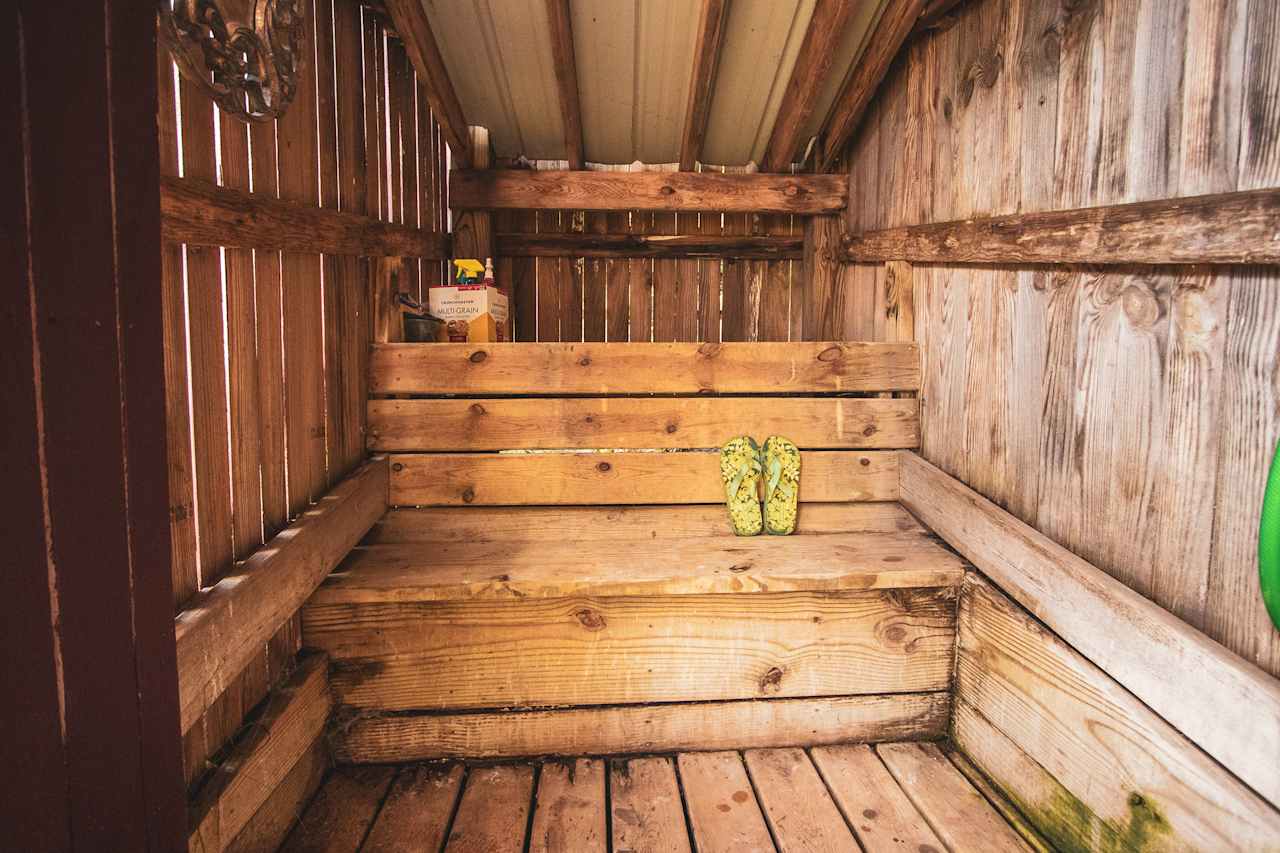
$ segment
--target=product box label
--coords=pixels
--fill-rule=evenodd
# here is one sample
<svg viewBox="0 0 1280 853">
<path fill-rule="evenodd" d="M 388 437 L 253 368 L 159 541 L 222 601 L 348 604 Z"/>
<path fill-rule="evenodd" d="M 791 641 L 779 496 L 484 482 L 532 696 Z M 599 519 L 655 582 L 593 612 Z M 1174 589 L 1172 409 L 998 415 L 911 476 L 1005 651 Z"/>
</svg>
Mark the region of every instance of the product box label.
<svg viewBox="0 0 1280 853">
<path fill-rule="evenodd" d="M 429 287 L 428 308 L 430 315 L 443 322 L 441 342 L 489 343 L 506 341 L 507 337 L 508 298 L 496 288 L 478 284 L 474 285 L 443 285 Z"/>
</svg>

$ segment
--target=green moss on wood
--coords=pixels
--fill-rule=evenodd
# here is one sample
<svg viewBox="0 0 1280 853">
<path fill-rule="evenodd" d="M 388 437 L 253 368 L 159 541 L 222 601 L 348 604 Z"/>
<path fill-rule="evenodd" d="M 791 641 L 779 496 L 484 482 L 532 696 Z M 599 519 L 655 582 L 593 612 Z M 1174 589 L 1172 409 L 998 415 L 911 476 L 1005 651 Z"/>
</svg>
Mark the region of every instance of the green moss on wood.
<svg viewBox="0 0 1280 853">
<path fill-rule="evenodd" d="M 1123 823 L 1101 819 L 1085 804 L 1064 788 L 1058 787 L 1046 803 L 1029 804 L 1019 798 L 1018 805 L 1034 826 L 1059 850 L 1066 853 L 1138 853 L 1167 848 L 1173 829 L 1158 807 L 1150 798 L 1136 792 L 1129 794 L 1127 805 L 1128 816 Z"/>
</svg>

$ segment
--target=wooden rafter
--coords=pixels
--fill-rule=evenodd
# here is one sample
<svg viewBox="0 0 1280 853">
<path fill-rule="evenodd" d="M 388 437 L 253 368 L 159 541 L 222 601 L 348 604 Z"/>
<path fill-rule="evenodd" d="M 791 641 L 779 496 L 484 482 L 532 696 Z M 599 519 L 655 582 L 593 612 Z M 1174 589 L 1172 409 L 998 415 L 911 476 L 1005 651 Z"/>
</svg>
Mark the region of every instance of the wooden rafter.
<svg viewBox="0 0 1280 853">
<path fill-rule="evenodd" d="M 404 43 L 414 68 L 424 87 L 434 116 L 440 124 L 450 148 L 454 162 L 460 167 L 469 168 L 471 164 L 471 148 L 466 120 L 429 23 L 421 0 L 386 0 L 385 5 L 397 32 Z"/>
<path fill-rule="evenodd" d="M 570 170 L 581 170 L 585 167 L 581 112 L 569 0 L 546 0 L 566 152 Z"/>
<path fill-rule="evenodd" d="M 812 113 L 818 93 L 829 72 L 837 46 L 854 9 L 858 4 L 853 0 L 828 0 L 818 3 L 812 16 L 780 107 L 761 166 L 765 172 L 782 172 L 790 166 L 802 142 L 800 136 Z"/>
<path fill-rule="evenodd" d="M 918 21 L 925 6 L 925 0 L 889 0 L 863 54 L 850 70 L 830 110 L 821 135 L 823 141 L 818 159 L 819 171 L 828 171 L 854 134 L 874 93 L 887 72 L 892 61 Z"/>
<path fill-rule="evenodd" d="M 681 144 L 680 171 L 692 171 L 700 157 L 710 111 L 711 99 L 730 0 L 703 0 L 697 37 L 694 53 L 694 64 L 690 80 L 690 88 Z"/>
</svg>

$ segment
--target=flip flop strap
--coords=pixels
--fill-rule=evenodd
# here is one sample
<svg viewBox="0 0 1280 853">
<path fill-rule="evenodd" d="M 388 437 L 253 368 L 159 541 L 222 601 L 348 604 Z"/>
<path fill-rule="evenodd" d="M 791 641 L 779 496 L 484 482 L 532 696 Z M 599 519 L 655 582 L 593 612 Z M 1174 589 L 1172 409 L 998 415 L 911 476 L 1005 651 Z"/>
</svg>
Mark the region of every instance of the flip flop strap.
<svg viewBox="0 0 1280 853">
<path fill-rule="evenodd" d="M 740 464 L 738 470 L 732 479 L 726 486 L 726 497 L 727 501 L 733 501 L 736 497 L 739 490 L 743 482 L 748 475 L 753 473 L 758 475 L 762 473 L 762 466 L 757 458 L 752 458 L 744 461 Z"/>
<path fill-rule="evenodd" d="M 794 493 L 794 484 L 789 482 L 781 483 L 782 467 L 782 460 L 775 457 L 770 460 L 769 467 L 769 477 L 766 489 L 766 500 L 771 501 L 775 492 L 781 489 L 783 496 L 789 499 Z"/>
</svg>

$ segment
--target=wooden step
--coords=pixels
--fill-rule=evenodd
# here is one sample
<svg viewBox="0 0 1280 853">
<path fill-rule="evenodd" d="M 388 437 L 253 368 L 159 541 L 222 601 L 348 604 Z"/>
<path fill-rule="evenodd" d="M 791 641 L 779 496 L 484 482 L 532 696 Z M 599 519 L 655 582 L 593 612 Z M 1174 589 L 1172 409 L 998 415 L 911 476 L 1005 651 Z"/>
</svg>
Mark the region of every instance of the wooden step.
<svg viewBox="0 0 1280 853">
<path fill-rule="evenodd" d="M 676 539 L 608 539 L 589 542 L 513 540 L 358 546 L 313 595 L 310 605 L 393 602 L 459 601 L 587 596 L 672 595 L 845 591 L 957 586 L 964 577 L 964 561 L 926 535 L 913 531 L 888 533 L 852 533 L 778 537 L 701 536 Z"/>
</svg>

